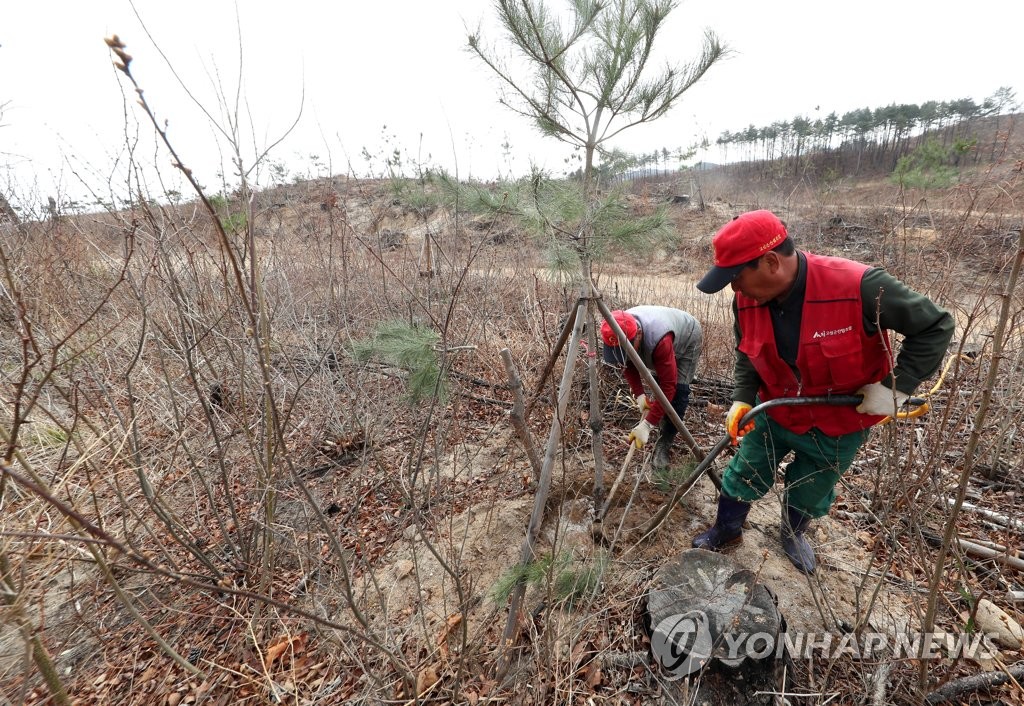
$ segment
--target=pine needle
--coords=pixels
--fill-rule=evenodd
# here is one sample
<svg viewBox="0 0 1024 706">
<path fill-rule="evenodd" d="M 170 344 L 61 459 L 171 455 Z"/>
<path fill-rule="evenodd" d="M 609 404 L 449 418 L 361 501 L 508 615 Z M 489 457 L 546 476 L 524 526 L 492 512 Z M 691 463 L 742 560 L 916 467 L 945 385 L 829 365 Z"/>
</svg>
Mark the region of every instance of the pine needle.
<svg viewBox="0 0 1024 706">
<path fill-rule="evenodd" d="M 403 321 L 394 320 L 380 324 L 372 339 L 357 342 L 352 349 L 356 361 L 365 362 L 377 358 L 408 371 L 407 392 L 411 401 L 420 402 L 437 396 L 441 400 L 447 399 L 448 385 L 441 373 L 436 346 L 440 339 L 438 332 L 423 326 L 411 325 Z"/>
</svg>

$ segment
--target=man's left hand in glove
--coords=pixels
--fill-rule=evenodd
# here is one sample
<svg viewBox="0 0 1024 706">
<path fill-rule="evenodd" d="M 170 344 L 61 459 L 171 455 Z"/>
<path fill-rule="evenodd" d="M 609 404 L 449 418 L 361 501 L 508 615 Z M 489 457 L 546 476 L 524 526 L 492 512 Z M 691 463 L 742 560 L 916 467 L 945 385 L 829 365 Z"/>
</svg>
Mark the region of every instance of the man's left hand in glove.
<svg viewBox="0 0 1024 706">
<path fill-rule="evenodd" d="M 628 439 L 630 443 L 635 444 L 637 448 L 642 448 L 649 440 L 650 433 L 654 426 L 645 419 L 644 419 L 631 430 Z"/>
<path fill-rule="evenodd" d="M 856 407 L 857 413 L 881 416 L 893 416 L 910 396 L 880 383 L 871 383 L 860 388 L 856 393 L 864 397 L 861 404 Z"/>
</svg>

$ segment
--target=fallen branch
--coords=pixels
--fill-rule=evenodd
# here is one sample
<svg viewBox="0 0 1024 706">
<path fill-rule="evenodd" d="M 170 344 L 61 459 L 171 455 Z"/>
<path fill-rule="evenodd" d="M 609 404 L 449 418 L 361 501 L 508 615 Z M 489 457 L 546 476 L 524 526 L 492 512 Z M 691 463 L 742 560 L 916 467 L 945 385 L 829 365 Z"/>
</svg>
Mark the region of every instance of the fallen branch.
<svg viewBox="0 0 1024 706">
<path fill-rule="evenodd" d="M 982 546 L 971 541 L 960 538 L 953 539 L 961 551 L 969 557 L 977 559 L 991 559 L 1018 571 L 1024 572 L 1024 560 L 1012 555 L 1007 554 L 1005 548 L 1001 551 Z M 942 546 L 942 540 L 937 534 L 922 529 L 922 535 L 929 544 L 938 547 Z"/>
<path fill-rule="evenodd" d="M 1003 551 L 988 548 L 963 539 L 958 539 L 959 547 L 969 556 L 982 559 L 992 559 L 1018 571 L 1024 572 L 1024 560 L 1008 554 Z"/>
<path fill-rule="evenodd" d="M 885 661 L 881 663 L 872 680 L 872 706 L 883 706 L 886 702 L 886 689 L 891 673 L 893 665 L 893 661 Z"/>
<path fill-rule="evenodd" d="M 1024 559 L 1024 550 L 1008 548 L 1006 546 L 996 543 L 975 538 L 970 538 L 965 541 L 967 541 L 1009 556 L 1015 558 L 1020 558 Z"/>
<path fill-rule="evenodd" d="M 1024 521 L 1019 520 L 1005 516 L 967 502 L 963 502 L 961 506 L 963 510 L 966 510 L 979 515 L 1005 528 L 1011 529 L 1024 530 Z M 954 498 L 944 497 L 945 503 L 951 507 L 956 503 Z"/>
<path fill-rule="evenodd" d="M 603 505 L 600 510 L 597 522 L 601 523 L 606 515 L 619 485 L 623 479 L 630 462 L 637 448 L 635 444 L 631 443 L 622 467 Z"/>
<path fill-rule="evenodd" d="M 452 369 L 449 373 L 452 377 L 455 377 L 465 381 L 473 385 L 501 390 L 506 390 L 507 388 L 506 384 L 502 383 L 493 383 L 478 377 L 466 374 Z"/>
<path fill-rule="evenodd" d="M 1012 681 L 1017 682 L 1024 677 L 1024 663 L 1018 663 L 1003 671 L 982 673 L 961 678 L 951 681 L 927 695 L 926 701 L 928 705 L 961 701 L 964 694 L 970 693 L 999 686 Z"/>
</svg>

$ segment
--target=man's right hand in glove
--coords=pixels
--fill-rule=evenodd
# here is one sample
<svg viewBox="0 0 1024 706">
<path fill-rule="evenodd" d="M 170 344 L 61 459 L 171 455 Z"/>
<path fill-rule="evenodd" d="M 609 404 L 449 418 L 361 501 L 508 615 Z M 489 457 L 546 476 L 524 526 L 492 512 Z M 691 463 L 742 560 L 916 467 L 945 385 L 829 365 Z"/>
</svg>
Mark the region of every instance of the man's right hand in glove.
<svg viewBox="0 0 1024 706">
<path fill-rule="evenodd" d="M 635 445 L 638 449 L 641 448 L 648 442 L 650 433 L 654 426 L 645 419 L 638 423 L 631 431 L 628 438 L 629 442 Z"/>
<path fill-rule="evenodd" d="M 726 422 L 726 426 L 727 432 L 732 440 L 732 445 L 738 445 L 740 438 L 755 427 L 753 420 L 741 429 L 737 427 L 742 418 L 752 407 L 748 404 L 738 401 L 734 401 L 727 415 Z"/>
</svg>

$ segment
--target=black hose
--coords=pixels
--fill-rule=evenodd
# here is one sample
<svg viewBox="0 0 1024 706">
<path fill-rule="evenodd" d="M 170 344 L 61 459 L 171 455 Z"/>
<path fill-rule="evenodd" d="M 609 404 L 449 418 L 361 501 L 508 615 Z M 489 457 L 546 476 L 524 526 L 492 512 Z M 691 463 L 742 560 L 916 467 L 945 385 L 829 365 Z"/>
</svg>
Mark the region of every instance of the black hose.
<svg viewBox="0 0 1024 706">
<path fill-rule="evenodd" d="M 753 416 L 767 409 L 778 406 L 828 405 L 833 406 L 857 406 L 863 401 L 863 395 L 835 395 L 829 396 L 795 397 L 777 398 L 757 405 L 751 408 L 739 422 L 738 428 L 742 428 L 752 420 Z M 917 397 L 910 397 L 903 404 L 917 407 L 926 404 L 926 399 Z"/>
</svg>

